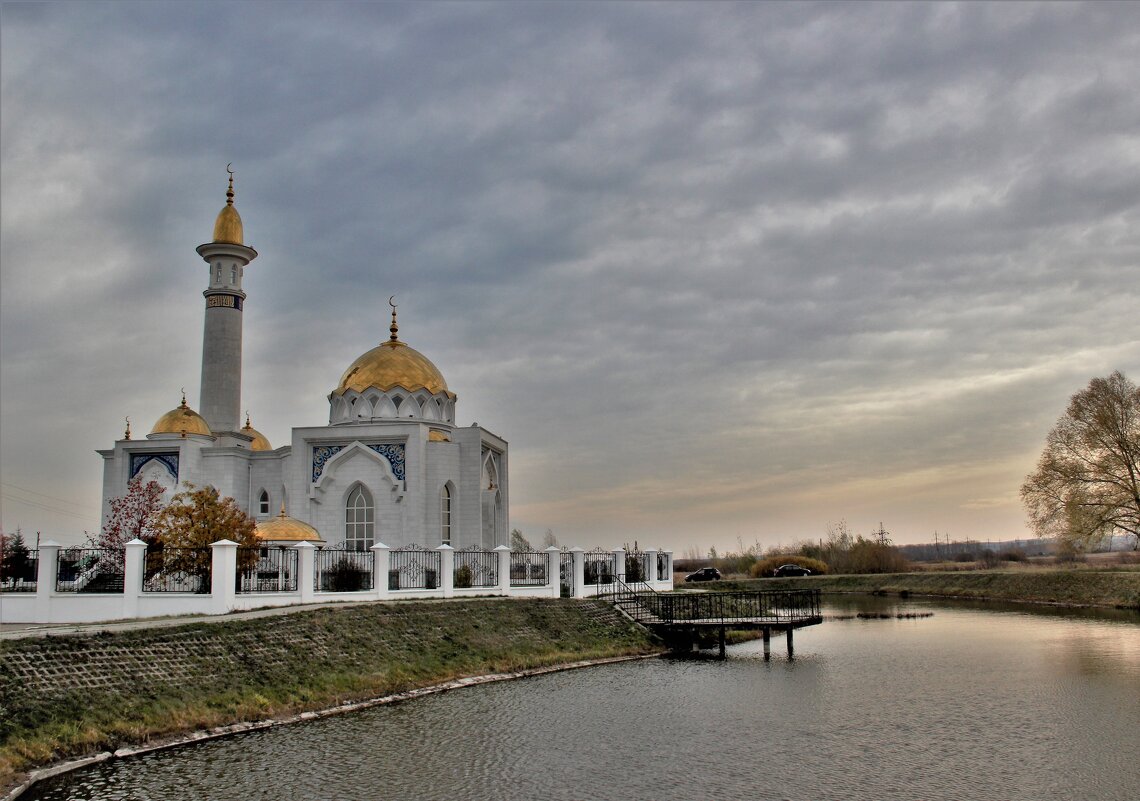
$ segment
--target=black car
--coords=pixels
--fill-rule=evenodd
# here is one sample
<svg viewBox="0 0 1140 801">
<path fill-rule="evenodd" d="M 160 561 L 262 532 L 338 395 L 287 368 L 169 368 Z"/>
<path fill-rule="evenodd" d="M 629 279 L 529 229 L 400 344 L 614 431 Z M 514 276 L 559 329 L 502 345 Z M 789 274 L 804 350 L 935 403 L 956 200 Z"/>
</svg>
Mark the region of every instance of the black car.
<svg viewBox="0 0 1140 801">
<path fill-rule="evenodd" d="M 810 569 L 794 564 L 784 564 L 775 569 L 773 575 L 776 577 L 785 577 L 804 576 L 811 575 L 812 571 Z"/>
<path fill-rule="evenodd" d="M 723 577 L 719 570 L 714 567 L 704 567 L 686 576 L 684 580 L 686 582 L 708 581 L 719 580 Z"/>
</svg>

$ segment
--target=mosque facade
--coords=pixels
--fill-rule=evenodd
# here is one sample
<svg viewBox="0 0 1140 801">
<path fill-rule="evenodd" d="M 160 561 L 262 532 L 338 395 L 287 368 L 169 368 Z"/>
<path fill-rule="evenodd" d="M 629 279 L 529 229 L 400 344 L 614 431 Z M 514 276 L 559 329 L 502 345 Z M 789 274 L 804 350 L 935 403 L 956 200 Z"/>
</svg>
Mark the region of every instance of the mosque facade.
<svg viewBox="0 0 1140 801">
<path fill-rule="evenodd" d="M 259 536 L 266 542 L 312 541 L 359 551 L 380 543 L 396 548 L 412 545 L 493 548 L 507 543 L 508 451 L 507 441 L 476 425 L 456 425 L 456 397 L 433 362 L 400 339 L 395 304 L 391 308 L 390 336 L 351 363 L 329 395 L 328 425 L 293 428 L 290 442 L 275 447 L 241 415 L 243 276 L 258 253 L 244 243 L 243 224 L 235 206 L 231 172 L 226 203 L 216 219 L 212 240 L 196 248 L 207 267 L 199 411 L 192 409 L 183 394 L 181 405 L 160 416 L 145 439 L 132 439 L 129 427 L 112 448 L 98 451 L 104 461 L 103 520 L 109 516 L 111 499 L 125 495 L 132 477 L 159 482 L 170 497 L 182 484 L 212 485 L 258 521 Z"/>
</svg>

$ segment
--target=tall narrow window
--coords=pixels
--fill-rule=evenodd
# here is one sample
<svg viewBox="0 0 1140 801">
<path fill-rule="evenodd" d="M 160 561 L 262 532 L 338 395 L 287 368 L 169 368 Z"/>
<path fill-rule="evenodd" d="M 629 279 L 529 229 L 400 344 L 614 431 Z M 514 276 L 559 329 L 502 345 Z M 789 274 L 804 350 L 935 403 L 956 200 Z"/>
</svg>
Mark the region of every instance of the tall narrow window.
<svg viewBox="0 0 1140 801">
<path fill-rule="evenodd" d="M 270 501 L 269 496 L 266 490 L 262 490 L 259 500 L 259 513 L 263 515 L 268 515 L 270 511 Z"/>
<path fill-rule="evenodd" d="M 441 495 L 441 543 L 450 546 L 452 533 L 451 530 L 451 510 L 452 501 L 449 487 L 444 485 Z"/>
<path fill-rule="evenodd" d="M 363 487 L 358 485 L 349 495 L 346 503 L 345 518 L 345 546 L 347 550 L 363 551 L 371 548 L 374 543 L 374 510 L 371 499 Z"/>
</svg>

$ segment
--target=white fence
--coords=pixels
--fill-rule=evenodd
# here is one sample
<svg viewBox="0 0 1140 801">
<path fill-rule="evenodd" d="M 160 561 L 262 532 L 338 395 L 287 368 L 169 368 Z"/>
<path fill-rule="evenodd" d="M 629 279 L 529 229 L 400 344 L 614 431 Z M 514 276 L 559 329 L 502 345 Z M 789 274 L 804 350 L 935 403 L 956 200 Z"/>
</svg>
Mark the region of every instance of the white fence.
<svg viewBox="0 0 1140 801">
<path fill-rule="evenodd" d="M 143 591 L 147 545 L 136 539 L 125 546 L 122 592 L 60 592 L 57 584 L 60 544 L 49 541 L 39 547 L 35 592 L 0 592 L 0 623 L 80 623 L 179 615 L 217 615 L 257 608 L 319 603 L 487 596 L 542 597 L 586 597 L 614 591 L 617 581 L 625 582 L 627 561 L 624 549 L 610 551 L 615 572 L 603 579 L 586 575 L 587 552 L 577 547 L 565 551 L 552 547 L 545 550 L 545 570 L 535 568 L 535 553 L 513 561 L 509 547 L 500 546 L 489 553 L 497 556 L 496 585 L 472 587 L 465 568 L 456 582 L 456 551 L 450 546 L 414 552 L 434 557 L 438 554 L 438 575 L 428 588 L 399 589 L 392 549 L 382 543 L 373 546 L 371 589 L 333 593 L 317 589 L 314 545 L 304 542 L 290 548 L 296 550 L 296 582 L 289 581 L 292 591 L 239 592 L 238 544 L 226 539 L 213 544 L 209 592 Z M 672 552 L 648 550 L 638 553 L 636 562 L 660 566 L 657 571 L 631 570 L 632 587 L 662 591 L 672 589 Z M 526 582 L 519 581 L 519 565 L 525 563 Z"/>
</svg>

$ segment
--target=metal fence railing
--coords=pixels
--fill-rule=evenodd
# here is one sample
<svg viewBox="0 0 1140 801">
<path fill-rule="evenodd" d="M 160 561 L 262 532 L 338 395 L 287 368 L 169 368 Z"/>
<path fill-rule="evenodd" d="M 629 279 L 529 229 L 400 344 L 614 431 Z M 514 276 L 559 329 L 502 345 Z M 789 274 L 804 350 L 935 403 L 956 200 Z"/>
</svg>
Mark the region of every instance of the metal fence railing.
<svg viewBox="0 0 1140 801">
<path fill-rule="evenodd" d="M 656 576 L 658 581 L 665 581 L 670 579 L 672 571 L 671 560 L 671 554 L 664 552 L 657 552 Z"/>
<path fill-rule="evenodd" d="M 369 590 L 373 589 L 375 554 L 369 550 L 364 551 L 333 549 L 322 549 L 314 552 L 314 590 L 321 592 L 348 592 Z"/>
<path fill-rule="evenodd" d="M 543 586 L 548 583 L 547 570 L 548 556 L 546 552 L 523 551 L 511 553 L 510 572 L 510 580 L 511 586 Z"/>
<path fill-rule="evenodd" d="M 616 555 L 612 552 L 600 550 L 592 550 L 584 554 L 584 574 L 583 578 L 584 584 L 588 586 L 606 584 L 612 584 L 616 577 Z"/>
<path fill-rule="evenodd" d="M 497 586 L 499 581 L 498 569 L 499 559 L 498 553 L 477 548 L 472 548 L 454 551 L 454 566 L 453 587 L 458 588 L 483 588 Z"/>
<path fill-rule="evenodd" d="M 9 558 L 0 563 L 0 592 L 6 592 L 33 593 L 37 591 L 38 581 L 38 552 L 33 551 L 18 560 Z"/>
<path fill-rule="evenodd" d="M 411 545 L 391 551 L 388 578 L 388 590 L 415 589 L 437 589 L 440 585 L 441 563 L 441 553 L 436 550 L 429 550 L 419 545 Z"/>
<path fill-rule="evenodd" d="M 298 588 L 298 553 L 294 548 L 276 547 L 238 548 L 238 566 L 235 589 L 237 593 L 245 594 L 252 593 L 296 592 Z"/>
<path fill-rule="evenodd" d="M 163 547 L 150 549 L 145 554 L 142 591 L 160 593 L 164 592 L 177 593 L 210 594 L 211 590 L 212 549 L 208 547 L 188 548 Z"/>
<path fill-rule="evenodd" d="M 560 597 L 572 597 L 574 594 L 574 563 L 573 554 L 564 550 L 559 555 L 559 569 Z"/>
<path fill-rule="evenodd" d="M 650 554 L 639 551 L 632 551 L 625 554 L 625 581 L 630 584 L 647 582 L 651 578 L 653 567 L 650 563 Z"/>
<path fill-rule="evenodd" d="M 56 592 L 108 593 L 122 593 L 124 588 L 125 554 L 124 549 L 68 548 L 59 551 L 57 561 Z"/>
</svg>

